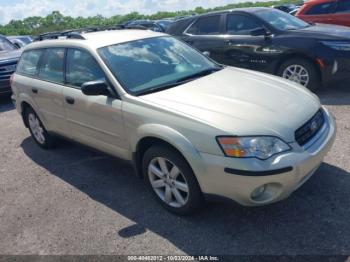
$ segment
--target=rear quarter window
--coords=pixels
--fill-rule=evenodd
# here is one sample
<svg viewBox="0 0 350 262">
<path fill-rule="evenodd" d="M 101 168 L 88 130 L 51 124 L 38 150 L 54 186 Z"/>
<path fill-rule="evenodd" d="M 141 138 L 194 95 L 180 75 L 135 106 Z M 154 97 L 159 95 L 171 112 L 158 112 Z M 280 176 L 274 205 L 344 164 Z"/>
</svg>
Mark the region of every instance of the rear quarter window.
<svg viewBox="0 0 350 262">
<path fill-rule="evenodd" d="M 34 76 L 37 74 L 38 70 L 38 66 L 40 58 L 43 52 L 42 50 L 30 50 L 32 51 L 27 51 L 23 53 L 17 67 L 16 73 L 17 73 L 30 76 Z"/>
</svg>

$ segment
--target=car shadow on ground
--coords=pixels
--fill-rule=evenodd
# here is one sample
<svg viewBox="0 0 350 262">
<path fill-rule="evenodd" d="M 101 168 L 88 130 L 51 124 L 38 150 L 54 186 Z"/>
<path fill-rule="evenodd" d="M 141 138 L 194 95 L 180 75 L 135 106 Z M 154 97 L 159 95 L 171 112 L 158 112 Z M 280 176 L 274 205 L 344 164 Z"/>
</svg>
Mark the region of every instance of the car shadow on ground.
<svg viewBox="0 0 350 262">
<path fill-rule="evenodd" d="M 0 113 L 10 111 L 14 109 L 15 108 L 13 104 L 12 103 L 11 98 L 8 96 L 0 96 Z"/>
<path fill-rule="evenodd" d="M 345 81 L 342 83 L 331 83 L 315 92 L 317 96 L 321 99 L 320 100 L 323 105 L 350 105 L 350 79 L 349 81 Z"/>
<path fill-rule="evenodd" d="M 162 209 L 147 189 L 142 180 L 135 175 L 131 166 L 126 162 L 79 146 L 68 142 L 62 142 L 59 147 L 52 151 L 48 152 L 38 148 L 30 138 L 26 138 L 21 145 L 26 155 L 53 175 L 73 186 L 93 199 L 133 221 L 133 225 L 122 229 L 115 233 L 124 238 L 140 235 L 149 230 L 165 238 L 181 250 L 190 254 L 255 254 L 297 254 L 332 255 L 346 254 L 350 249 L 350 225 L 349 221 L 350 213 L 350 174 L 340 168 L 324 163 L 310 180 L 287 200 L 269 206 L 253 208 L 242 207 L 233 203 L 210 203 L 201 212 L 189 217 L 177 217 Z"/>
</svg>

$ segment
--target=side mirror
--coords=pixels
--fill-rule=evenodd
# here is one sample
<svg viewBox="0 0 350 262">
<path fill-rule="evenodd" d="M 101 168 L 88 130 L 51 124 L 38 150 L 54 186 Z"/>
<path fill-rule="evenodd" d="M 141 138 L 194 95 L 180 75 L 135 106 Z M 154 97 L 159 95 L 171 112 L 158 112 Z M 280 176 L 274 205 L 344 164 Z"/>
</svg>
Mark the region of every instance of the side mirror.
<svg viewBox="0 0 350 262">
<path fill-rule="evenodd" d="M 88 96 L 95 96 L 102 95 L 106 96 L 110 95 L 110 94 L 107 83 L 106 84 L 105 80 L 97 80 L 95 81 L 84 82 L 86 83 L 82 84 L 81 89 L 82 93 Z"/>
<path fill-rule="evenodd" d="M 262 26 L 261 28 L 257 28 L 251 31 L 250 32 L 251 35 L 254 36 L 267 36 L 271 34 L 264 28 Z"/>
</svg>

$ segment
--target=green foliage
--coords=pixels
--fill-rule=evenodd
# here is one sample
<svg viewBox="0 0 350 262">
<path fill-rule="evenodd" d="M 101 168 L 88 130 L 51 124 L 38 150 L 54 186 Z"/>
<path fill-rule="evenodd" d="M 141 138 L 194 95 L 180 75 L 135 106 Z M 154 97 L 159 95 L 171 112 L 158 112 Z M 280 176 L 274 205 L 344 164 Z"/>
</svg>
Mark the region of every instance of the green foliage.
<svg viewBox="0 0 350 262">
<path fill-rule="evenodd" d="M 206 9 L 202 7 L 197 7 L 193 10 L 186 11 L 166 12 L 160 12 L 150 15 L 144 15 L 134 12 L 124 15 L 117 15 L 107 18 L 100 15 L 89 17 L 78 17 L 74 18 L 62 15 L 59 11 L 54 11 L 45 17 L 41 17 L 35 16 L 26 18 L 22 20 L 12 20 L 6 25 L 0 25 L 0 34 L 7 35 L 37 35 L 42 33 L 77 28 L 81 28 L 99 26 L 108 26 L 117 25 L 130 20 L 141 19 L 149 19 L 154 20 L 173 17 L 189 15 L 194 13 L 201 14 L 208 12 L 224 10 L 245 7 L 269 7 L 274 5 L 278 5 L 292 3 L 299 4 L 301 0 L 275 0 L 277 1 L 259 2 L 245 2 L 212 8 Z"/>
</svg>

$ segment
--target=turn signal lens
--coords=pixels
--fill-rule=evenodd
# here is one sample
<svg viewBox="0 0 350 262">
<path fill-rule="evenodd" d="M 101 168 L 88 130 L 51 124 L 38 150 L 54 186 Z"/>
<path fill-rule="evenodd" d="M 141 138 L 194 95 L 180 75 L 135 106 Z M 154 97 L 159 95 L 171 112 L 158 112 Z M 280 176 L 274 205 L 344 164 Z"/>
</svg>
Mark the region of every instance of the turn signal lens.
<svg viewBox="0 0 350 262">
<path fill-rule="evenodd" d="M 238 138 L 230 137 L 219 137 L 218 140 L 221 147 L 227 156 L 238 157 L 244 157 L 245 155 L 245 151 L 242 149 Z"/>
</svg>

